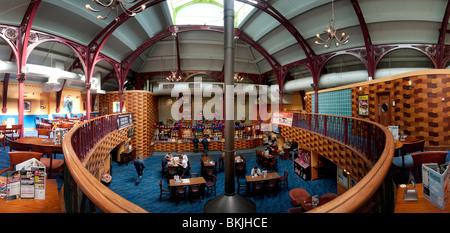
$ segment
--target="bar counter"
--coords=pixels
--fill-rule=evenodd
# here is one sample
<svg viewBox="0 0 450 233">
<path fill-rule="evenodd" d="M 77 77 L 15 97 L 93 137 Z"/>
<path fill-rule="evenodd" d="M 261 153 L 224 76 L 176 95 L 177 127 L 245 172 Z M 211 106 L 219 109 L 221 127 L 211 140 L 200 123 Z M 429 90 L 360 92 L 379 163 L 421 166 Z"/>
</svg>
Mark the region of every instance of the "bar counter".
<svg viewBox="0 0 450 233">
<path fill-rule="evenodd" d="M 153 145 L 154 151 L 172 151 L 176 152 L 189 151 L 194 151 L 194 144 L 192 141 L 184 142 L 174 142 L 160 141 L 156 141 Z M 235 149 L 245 149 L 258 147 L 263 145 L 263 138 L 254 138 L 252 139 L 235 139 Z M 209 151 L 216 150 L 224 150 L 224 146 L 225 142 L 220 141 L 210 140 L 208 149 Z M 203 151 L 203 146 L 200 141 L 198 147 L 199 151 Z"/>
</svg>

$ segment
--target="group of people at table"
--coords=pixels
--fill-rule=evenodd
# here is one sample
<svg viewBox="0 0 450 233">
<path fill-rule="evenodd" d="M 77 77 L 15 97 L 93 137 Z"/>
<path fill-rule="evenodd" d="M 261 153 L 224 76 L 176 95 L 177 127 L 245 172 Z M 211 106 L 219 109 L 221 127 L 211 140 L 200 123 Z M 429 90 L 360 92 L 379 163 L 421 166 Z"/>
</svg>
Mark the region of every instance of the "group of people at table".
<svg viewBox="0 0 450 233">
<path fill-rule="evenodd" d="M 217 178 L 216 173 L 220 163 L 222 163 L 225 156 L 224 153 L 219 158 L 220 162 L 212 160 L 213 159 L 205 154 L 203 154 L 201 158 L 201 176 L 192 178 L 191 175 L 196 173 L 190 173 L 191 168 L 188 156 L 182 152 L 180 155 L 173 155 L 172 152 L 168 152 L 161 160 L 162 164 L 163 173 L 166 173 L 169 180 L 169 185 L 173 194 L 178 187 L 179 186 L 188 186 L 192 183 L 198 184 L 198 182 L 203 183 L 207 186 L 211 177 Z M 239 177 L 246 177 L 247 187 L 249 188 L 250 184 L 254 182 L 264 181 L 272 179 L 277 179 L 281 177 L 276 173 L 267 173 L 267 171 L 261 171 L 261 169 L 257 167 L 252 168 L 250 174 L 246 176 L 246 170 L 245 168 L 246 158 L 235 153 L 235 165 L 236 171 L 235 175 Z M 238 166 L 244 164 L 243 173 L 238 172 Z M 194 179 L 202 179 L 193 182 L 190 181 Z M 207 168 L 214 172 L 206 172 Z M 173 170 L 169 173 L 169 169 Z"/>
</svg>

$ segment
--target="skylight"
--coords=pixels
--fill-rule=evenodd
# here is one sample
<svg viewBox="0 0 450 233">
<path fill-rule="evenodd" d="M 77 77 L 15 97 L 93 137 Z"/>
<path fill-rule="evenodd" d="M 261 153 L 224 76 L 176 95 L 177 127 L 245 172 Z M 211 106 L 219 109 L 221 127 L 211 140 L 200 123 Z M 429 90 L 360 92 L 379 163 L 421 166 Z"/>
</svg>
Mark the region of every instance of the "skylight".
<svg viewBox="0 0 450 233">
<path fill-rule="evenodd" d="M 172 19 L 175 25 L 203 25 L 224 26 L 223 19 L 223 0 L 167 0 Z M 234 5 L 235 7 L 235 27 L 237 27 L 254 8 L 250 5 L 235 1 Z"/>
</svg>

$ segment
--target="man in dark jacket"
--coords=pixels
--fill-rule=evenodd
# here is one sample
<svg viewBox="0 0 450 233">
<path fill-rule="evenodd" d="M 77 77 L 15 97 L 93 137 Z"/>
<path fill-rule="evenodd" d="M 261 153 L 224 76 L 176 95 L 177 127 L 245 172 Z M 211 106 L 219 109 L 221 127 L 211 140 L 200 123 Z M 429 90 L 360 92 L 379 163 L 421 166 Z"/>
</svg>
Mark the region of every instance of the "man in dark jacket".
<svg viewBox="0 0 450 233">
<path fill-rule="evenodd" d="M 138 179 L 136 181 L 136 185 L 137 185 L 141 182 L 143 175 L 145 166 L 142 158 L 141 155 L 138 155 L 138 157 L 135 161 L 134 159 L 134 165 L 138 174 Z"/>
<path fill-rule="evenodd" d="M 198 150 L 198 143 L 200 142 L 198 138 L 197 138 L 195 135 L 193 139 L 194 147 L 194 152 L 198 152 L 199 148 Z"/>
<path fill-rule="evenodd" d="M 204 149 L 204 153 L 206 153 L 207 155 L 208 147 L 209 143 L 206 136 L 204 136 L 202 142 L 203 147 Z"/>
</svg>

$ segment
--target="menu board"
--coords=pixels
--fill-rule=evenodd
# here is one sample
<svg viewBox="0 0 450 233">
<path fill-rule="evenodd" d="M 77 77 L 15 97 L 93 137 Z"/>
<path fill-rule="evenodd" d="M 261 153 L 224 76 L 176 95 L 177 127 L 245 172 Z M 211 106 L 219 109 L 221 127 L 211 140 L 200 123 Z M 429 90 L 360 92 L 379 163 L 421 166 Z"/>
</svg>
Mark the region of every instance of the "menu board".
<svg viewBox="0 0 450 233">
<path fill-rule="evenodd" d="M 130 114 L 125 114 L 123 115 L 117 115 L 117 119 L 118 127 L 119 130 L 133 125 L 132 120 L 132 115 Z"/>
</svg>

